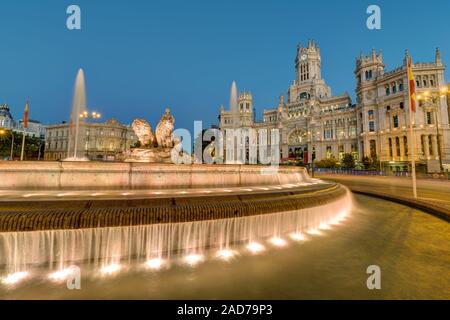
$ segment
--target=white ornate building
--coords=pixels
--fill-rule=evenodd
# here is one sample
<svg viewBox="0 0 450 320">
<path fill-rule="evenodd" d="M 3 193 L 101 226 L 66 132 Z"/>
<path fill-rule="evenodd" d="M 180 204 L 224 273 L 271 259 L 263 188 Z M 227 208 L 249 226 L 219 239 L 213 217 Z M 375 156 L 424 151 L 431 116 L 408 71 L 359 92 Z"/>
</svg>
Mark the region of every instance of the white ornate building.
<svg viewBox="0 0 450 320">
<path fill-rule="evenodd" d="M 321 75 L 321 60 L 320 49 L 314 41 L 310 40 L 307 47 L 298 46 L 295 62 L 296 78 L 287 91 L 287 101 L 281 95 L 277 108 L 264 110 L 262 123 L 254 121 L 252 96 L 250 92 L 244 92 L 239 95 L 239 113 L 221 108 L 219 117 L 221 129 L 237 128 L 280 129 L 280 154 L 282 160 L 301 158 L 304 163 L 311 163 L 313 157 L 318 160 L 333 157 L 340 159 L 344 153 L 350 153 L 359 158 L 376 156 L 381 162 L 383 166 L 392 170 L 406 170 L 410 160 L 408 150 L 408 110 L 407 71 L 405 63 L 393 71 L 385 72 L 381 52 L 377 54 L 373 49 L 371 55 L 357 57 L 355 70 L 357 103 L 353 105 L 348 92 L 335 96 Z M 416 139 L 416 160 L 430 172 L 439 171 L 439 158 L 438 145 L 441 145 L 442 162 L 444 167 L 450 163 L 450 144 L 449 115 L 445 96 L 439 98 L 439 90 L 444 84 L 444 67 L 442 63 L 439 50 L 437 50 L 435 62 L 414 64 L 413 68 L 417 83 L 418 94 L 427 92 L 430 96 L 437 95 L 439 100 L 434 103 L 421 103 L 416 114 L 414 132 Z M 438 143 L 437 130 L 441 138 Z M 439 122 L 438 131 L 436 121 Z"/>
</svg>

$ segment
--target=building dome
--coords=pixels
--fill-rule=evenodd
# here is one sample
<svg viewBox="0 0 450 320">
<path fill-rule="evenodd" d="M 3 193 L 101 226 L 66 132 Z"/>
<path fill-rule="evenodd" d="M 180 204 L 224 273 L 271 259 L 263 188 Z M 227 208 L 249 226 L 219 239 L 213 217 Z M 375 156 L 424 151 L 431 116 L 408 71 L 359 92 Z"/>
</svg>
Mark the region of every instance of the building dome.
<svg viewBox="0 0 450 320">
<path fill-rule="evenodd" d="M 0 107 L 0 117 L 3 118 L 7 118 L 12 120 L 13 118 L 10 112 L 9 106 L 6 104 L 1 104 Z"/>
</svg>

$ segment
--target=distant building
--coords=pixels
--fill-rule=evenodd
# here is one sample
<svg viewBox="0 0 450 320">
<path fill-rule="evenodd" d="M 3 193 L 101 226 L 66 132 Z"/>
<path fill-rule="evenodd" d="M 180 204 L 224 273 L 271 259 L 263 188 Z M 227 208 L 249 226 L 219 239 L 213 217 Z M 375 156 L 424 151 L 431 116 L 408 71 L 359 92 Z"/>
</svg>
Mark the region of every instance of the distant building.
<svg viewBox="0 0 450 320">
<path fill-rule="evenodd" d="M 121 124 L 115 119 L 111 119 L 105 122 L 80 122 L 78 141 L 77 156 L 82 157 L 86 157 L 91 160 L 110 161 L 122 160 L 120 156 L 138 141 L 131 127 Z M 67 158 L 68 152 L 69 123 L 62 123 L 60 124 L 50 125 L 46 127 L 44 160 L 61 160 Z M 73 156 L 73 150 L 69 153 Z"/>
<path fill-rule="evenodd" d="M 238 110 L 227 110 L 222 106 L 219 112 L 220 129 L 244 128 L 265 129 L 278 129 L 280 133 L 280 156 L 282 160 L 296 159 L 310 164 L 313 158 L 319 160 L 332 157 L 339 159 L 346 153 L 350 153 L 361 160 L 365 157 L 376 158 L 381 161 L 381 167 L 394 171 L 408 170 L 411 160 L 411 153 L 408 147 L 409 129 L 409 103 L 406 60 L 396 69 L 386 72 L 381 52 L 377 53 L 373 50 L 369 56 L 362 55 L 356 59 L 356 67 L 354 72 L 356 80 L 356 104 L 352 104 L 350 96 L 346 93 L 334 97 L 321 76 L 321 60 L 320 49 L 314 41 L 309 41 L 307 48 L 298 46 L 295 62 L 296 78 L 287 91 L 287 102 L 281 95 L 277 108 L 264 110 L 263 122 L 254 121 L 252 96 L 250 92 L 242 92 L 238 97 Z M 437 101 L 418 102 L 413 129 L 416 143 L 415 158 L 420 170 L 430 172 L 440 171 L 440 161 L 444 168 L 450 168 L 450 128 L 449 124 L 450 104 L 450 95 L 440 97 L 440 89 L 446 85 L 444 77 L 445 67 L 441 60 L 441 53 L 437 48 L 434 62 L 413 62 L 413 70 L 416 82 L 417 94 L 437 97 Z"/>
<path fill-rule="evenodd" d="M 24 129 L 23 124 L 23 120 L 16 121 L 14 120 L 9 107 L 7 104 L 2 104 L 0 107 L 0 127 L 17 132 L 24 133 L 28 136 L 39 138 L 43 140 L 45 136 L 45 126 L 40 122 L 36 120 L 29 119 L 28 124 L 28 128 Z"/>
<path fill-rule="evenodd" d="M 409 113 L 410 113 L 407 78 L 406 55 L 402 65 L 391 71 L 385 72 L 381 52 L 377 53 L 373 50 L 371 55 L 365 57 L 362 55 L 357 59 L 355 73 L 357 81 L 356 93 L 357 97 L 357 114 L 359 131 L 360 152 L 361 156 L 377 156 L 384 166 L 393 170 L 407 170 L 411 160 L 410 144 L 407 142 L 410 137 L 409 130 Z M 437 101 L 433 102 L 418 101 L 416 112 L 414 116 L 415 159 L 419 170 L 430 172 L 440 172 L 440 154 L 444 168 L 450 164 L 450 132 L 447 100 L 445 96 L 440 97 L 440 89 L 446 85 L 444 77 L 445 66 L 442 64 L 440 50 L 437 48 L 434 62 L 413 62 L 413 69 L 416 85 L 416 93 L 418 97 L 427 95 L 437 97 Z"/>
<path fill-rule="evenodd" d="M 1 128 L 12 129 L 14 126 L 15 125 L 13 117 L 10 112 L 10 109 L 8 105 L 6 104 L 0 104 L 0 126 Z"/>
</svg>

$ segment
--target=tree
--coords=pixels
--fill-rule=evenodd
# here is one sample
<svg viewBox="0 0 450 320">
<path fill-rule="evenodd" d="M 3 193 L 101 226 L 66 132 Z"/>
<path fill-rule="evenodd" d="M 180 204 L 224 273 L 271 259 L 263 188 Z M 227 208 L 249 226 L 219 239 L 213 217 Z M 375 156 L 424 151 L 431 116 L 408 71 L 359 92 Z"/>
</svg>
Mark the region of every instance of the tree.
<svg viewBox="0 0 450 320">
<path fill-rule="evenodd" d="M 4 134 L 0 135 L 0 159 L 10 158 L 12 137 L 12 133 L 14 136 L 14 149 L 13 156 L 15 159 L 20 158 L 21 153 L 22 141 L 22 133 L 9 131 Z M 39 155 L 39 148 L 41 148 L 41 157 L 43 156 L 42 147 L 43 149 L 43 144 L 40 139 L 36 137 L 26 136 L 25 138 L 24 159 L 27 160 L 37 159 Z"/>
<path fill-rule="evenodd" d="M 342 164 L 342 168 L 345 169 L 354 169 L 355 167 L 355 160 L 352 154 L 348 153 L 347 153 L 345 154 L 344 154 L 341 162 Z"/>
<path fill-rule="evenodd" d="M 338 162 L 336 158 L 332 157 L 330 158 L 326 158 L 319 161 L 314 164 L 316 168 L 334 168 L 338 167 Z"/>
<path fill-rule="evenodd" d="M 371 159 L 369 157 L 365 156 L 364 158 L 363 156 L 362 163 L 364 167 L 364 169 L 369 170 L 369 169 L 371 165 Z"/>
</svg>

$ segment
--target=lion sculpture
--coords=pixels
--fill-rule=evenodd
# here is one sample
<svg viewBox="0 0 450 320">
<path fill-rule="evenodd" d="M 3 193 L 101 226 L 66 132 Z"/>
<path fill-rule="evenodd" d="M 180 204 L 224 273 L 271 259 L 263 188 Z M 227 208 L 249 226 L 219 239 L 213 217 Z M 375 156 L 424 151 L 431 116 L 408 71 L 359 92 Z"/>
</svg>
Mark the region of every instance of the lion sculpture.
<svg viewBox="0 0 450 320">
<path fill-rule="evenodd" d="M 172 134 L 174 127 L 175 118 L 171 115 L 169 107 L 168 109 L 167 107 L 164 114 L 161 118 L 160 121 L 157 126 L 155 131 L 156 135 L 156 139 L 158 147 L 163 148 L 169 148 L 173 147 Z"/>
<path fill-rule="evenodd" d="M 152 131 L 151 125 L 144 119 L 135 119 L 132 124 L 132 128 L 136 135 L 141 145 L 141 147 L 153 147 L 155 142 L 155 137 Z"/>
</svg>

